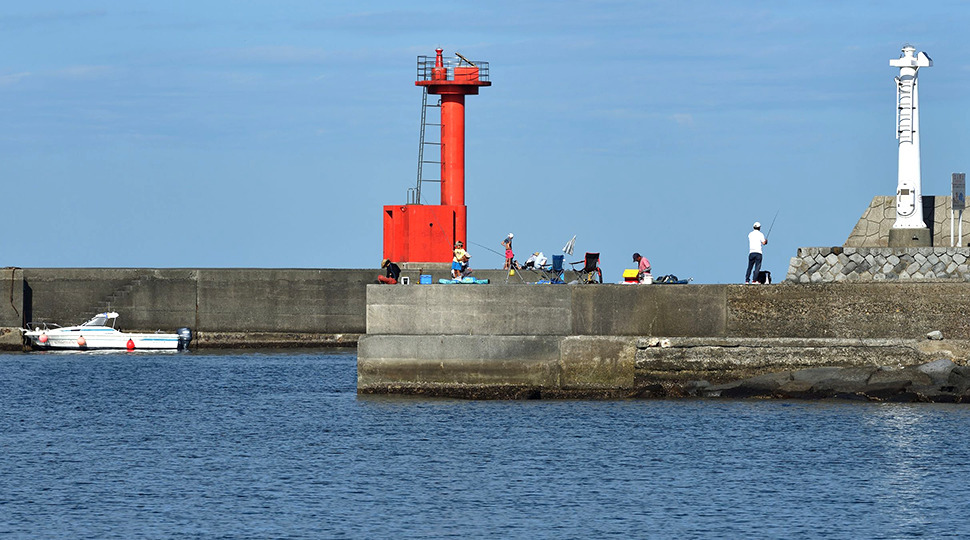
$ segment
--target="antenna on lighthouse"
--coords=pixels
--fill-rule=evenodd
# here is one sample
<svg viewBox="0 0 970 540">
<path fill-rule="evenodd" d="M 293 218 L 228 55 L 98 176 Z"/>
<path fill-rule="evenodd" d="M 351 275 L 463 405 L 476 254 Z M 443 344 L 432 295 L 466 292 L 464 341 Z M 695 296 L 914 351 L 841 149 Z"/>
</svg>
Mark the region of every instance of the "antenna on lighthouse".
<svg viewBox="0 0 970 540">
<path fill-rule="evenodd" d="M 899 67 L 899 75 L 895 77 L 896 89 L 896 136 L 898 143 L 898 174 L 896 196 L 896 219 L 890 231 L 889 240 L 889 247 L 908 247 L 931 246 L 932 242 L 930 231 L 923 220 L 921 182 L 918 83 L 918 68 L 932 66 L 932 59 L 923 52 L 916 53 L 916 48 L 907 43 L 902 48 L 902 53 L 899 58 L 890 60 L 890 66 Z"/>
</svg>

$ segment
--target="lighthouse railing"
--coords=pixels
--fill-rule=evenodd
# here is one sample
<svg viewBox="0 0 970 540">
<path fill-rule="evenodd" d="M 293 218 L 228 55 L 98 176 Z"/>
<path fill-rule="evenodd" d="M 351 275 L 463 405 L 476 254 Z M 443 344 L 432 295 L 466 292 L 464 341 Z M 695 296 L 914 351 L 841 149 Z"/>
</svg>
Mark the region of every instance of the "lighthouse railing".
<svg viewBox="0 0 970 540">
<path fill-rule="evenodd" d="M 473 60 L 469 62 L 458 58 L 443 58 L 443 67 L 446 74 L 445 78 L 438 80 L 455 81 L 455 68 L 478 68 L 478 81 L 485 82 L 489 82 L 489 67 L 488 62 Z M 417 56 L 417 81 L 430 81 L 434 79 L 435 56 Z M 460 79 L 459 82 L 467 82 Z"/>
</svg>

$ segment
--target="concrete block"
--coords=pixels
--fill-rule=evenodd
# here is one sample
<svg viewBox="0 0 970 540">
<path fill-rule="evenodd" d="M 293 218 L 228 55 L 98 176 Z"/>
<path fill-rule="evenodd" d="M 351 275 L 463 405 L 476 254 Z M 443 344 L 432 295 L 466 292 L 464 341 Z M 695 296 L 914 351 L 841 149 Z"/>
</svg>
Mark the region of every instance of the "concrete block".
<svg viewBox="0 0 970 540">
<path fill-rule="evenodd" d="M 567 390 L 577 389 L 586 390 L 633 389 L 636 360 L 636 339 L 627 337 L 583 336 L 565 337 L 561 344 L 561 387 Z"/>
<path fill-rule="evenodd" d="M 365 329 L 366 297 L 366 284 L 376 278 L 377 272 L 372 270 L 259 269 L 198 269 L 198 326 L 200 330 L 286 332 L 363 333 Z M 387 287 L 405 289 L 403 285 Z"/>
<path fill-rule="evenodd" d="M 642 286 L 606 284 L 587 286 L 572 286 L 572 328 L 570 334 L 575 335 L 639 336 L 644 335 L 684 336 L 693 335 L 723 335 L 725 324 L 725 296 L 727 288 L 741 288 L 745 286 L 693 285 L 646 285 Z"/>
<path fill-rule="evenodd" d="M 464 386 L 519 386 L 541 388 L 560 388 L 560 338 L 547 336 L 461 336 L 365 335 L 358 342 L 358 390 L 372 391 L 397 387 L 411 387 L 436 388 Z"/>
<path fill-rule="evenodd" d="M 0 268 L 0 298 L 4 298 L 0 303 L 0 327 L 15 328 L 22 328 L 25 323 L 26 314 L 24 308 L 25 283 L 22 269 L 14 267 Z M 18 343 L 20 335 L 18 330 L 16 338 Z"/>
<path fill-rule="evenodd" d="M 394 287 L 373 285 L 367 287 L 366 325 L 368 334 L 418 335 L 439 334 L 466 335 L 568 335 L 571 328 L 571 313 L 570 290 L 574 287 L 565 285 L 496 286 L 490 285 L 429 285 L 414 287 Z"/>
</svg>

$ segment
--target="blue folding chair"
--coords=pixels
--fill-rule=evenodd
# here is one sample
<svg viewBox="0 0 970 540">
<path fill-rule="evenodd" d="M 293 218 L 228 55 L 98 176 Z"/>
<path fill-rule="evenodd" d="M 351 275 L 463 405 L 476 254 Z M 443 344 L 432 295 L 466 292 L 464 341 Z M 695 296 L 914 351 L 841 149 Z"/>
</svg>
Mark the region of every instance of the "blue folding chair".
<svg viewBox="0 0 970 540">
<path fill-rule="evenodd" d="M 545 266 L 542 268 L 544 279 L 551 283 L 558 283 L 560 284 L 565 283 L 564 276 L 564 255 L 553 255 L 551 265 L 547 267 Z"/>
</svg>

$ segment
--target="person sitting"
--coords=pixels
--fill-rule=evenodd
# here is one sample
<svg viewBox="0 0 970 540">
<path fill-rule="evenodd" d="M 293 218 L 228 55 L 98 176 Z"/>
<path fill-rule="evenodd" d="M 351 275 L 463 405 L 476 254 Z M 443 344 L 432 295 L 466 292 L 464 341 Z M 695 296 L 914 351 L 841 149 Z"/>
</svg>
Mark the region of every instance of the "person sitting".
<svg viewBox="0 0 970 540">
<path fill-rule="evenodd" d="M 386 275 L 378 275 L 378 282 L 385 284 L 397 284 L 401 272 L 398 265 L 385 258 L 382 262 L 381 268 L 386 268 Z"/>
<path fill-rule="evenodd" d="M 547 263 L 547 259 L 542 252 L 534 252 L 526 261 L 522 268 L 528 268 L 535 269 L 540 268 Z"/>
<path fill-rule="evenodd" d="M 633 261 L 638 264 L 638 281 L 641 283 L 652 282 L 651 266 L 649 260 L 638 253 L 633 253 Z"/>
</svg>

